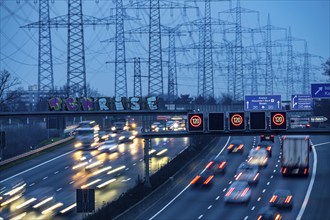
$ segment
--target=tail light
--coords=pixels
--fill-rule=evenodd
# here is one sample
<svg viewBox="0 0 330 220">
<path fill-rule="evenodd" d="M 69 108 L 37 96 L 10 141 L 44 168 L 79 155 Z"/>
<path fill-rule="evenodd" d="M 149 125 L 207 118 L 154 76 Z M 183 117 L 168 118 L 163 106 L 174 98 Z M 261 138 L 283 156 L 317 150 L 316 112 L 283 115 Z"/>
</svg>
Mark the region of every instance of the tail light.
<svg viewBox="0 0 330 220">
<path fill-rule="evenodd" d="M 269 146 L 265 149 L 268 151 L 270 151 L 271 150 L 271 146 Z"/>
<path fill-rule="evenodd" d="M 241 195 L 241 197 L 244 197 L 247 193 L 249 190 L 249 188 L 245 188 Z"/>
<path fill-rule="evenodd" d="M 274 220 L 281 220 L 282 218 L 283 217 L 279 214 L 276 215 Z"/>
<path fill-rule="evenodd" d="M 274 135 L 271 135 L 271 137 L 274 137 Z"/>
<path fill-rule="evenodd" d="M 256 219 L 258 220 L 262 220 L 262 216 L 261 215 Z"/>
<path fill-rule="evenodd" d="M 206 169 L 208 169 L 213 165 L 214 161 L 209 162 L 206 166 Z"/>
<path fill-rule="evenodd" d="M 226 163 L 227 162 L 221 162 L 221 164 L 217 167 L 221 169 L 224 168 L 224 167 Z"/>
<path fill-rule="evenodd" d="M 238 180 L 242 174 L 243 173 L 239 173 L 235 179 L 236 180 Z"/>
<path fill-rule="evenodd" d="M 270 203 L 274 203 L 277 198 L 277 195 L 273 195 L 270 201 Z"/>
<path fill-rule="evenodd" d="M 234 190 L 236 188 L 230 188 L 230 189 L 225 195 L 226 197 L 230 196 L 230 195 Z"/>
<path fill-rule="evenodd" d="M 203 184 L 206 185 L 212 180 L 214 176 L 212 176 L 214 175 L 210 176 L 205 180 Z"/>
<path fill-rule="evenodd" d="M 285 174 L 287 170 L 287 168 L 284 168 L 283 173 Z"/>
<path fill-rule="evenodd" d="M 259 150 L 260 148 L 260 146 L 258 146 L 257 145 L 256 150 Z"/>
<path fill-rule="evenodd" d="M 304 170 L 304 175 L 307 174 L 308 169 L 306 167 Z"/>
<path fill-rule="evenodd" d="M 242 144 L 240 144 L 238 148 L 238 149 L 242 149 L 244 145 Z"/>
<path fill-rule="evenodd" d="M 198 175 L 198 176 L 195 177 L 191 182 L 191 184 L 194 184 L 202 177 Z"/>
<path fill-rule="evenodd" d="M 290 203 L 290 202 L 292 198 L 291 194 L 290 196 L 287 196 L 286 200 L 285 198 L 285 203 Z"/>
<path fill-rule="evenodd" d="M 230 149 L 235 145 L 231 144 L 226 148 L 228 149 Z"/>
<path fill-rule="evenodd" d="M 259 173 L 257 173 L 254 178 L 253 181 L 256 181 L 257 177 L 258 179 Z"/>
</svg>

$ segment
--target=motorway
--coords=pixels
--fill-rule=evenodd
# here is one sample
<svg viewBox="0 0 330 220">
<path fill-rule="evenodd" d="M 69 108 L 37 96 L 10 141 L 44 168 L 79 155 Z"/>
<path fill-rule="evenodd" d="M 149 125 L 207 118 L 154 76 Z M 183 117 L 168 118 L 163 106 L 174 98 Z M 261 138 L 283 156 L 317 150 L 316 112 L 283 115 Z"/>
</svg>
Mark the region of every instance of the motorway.
<svg viewBox="0 0 330 220">
<path fill-rule="evenodd" d="M 134 186 L 138 177 L 144 177 L 143 144 L 143 139 L 136 138 L 132 143 L 124 143 L 119 145 L 118 152 L 112 153 L 100 153 L 96 150 L 90 151 L 85 151 L 75 150 L 72 144 L 62 147 L 51 152 L 7 169 L 1 171 L 0 178 L 0 195 L 8 191 L 16 184 L 23 181 L 25 185 L 24 192 L 8 205 L 1 201 L 0 216 L 5 219 L 38 219 L 76 219 L 82 217 L 75 213 L 74 202 L 75 204 L 75 190 L 82 187 L 95 188 L 96 208 L 101 207 L 104 203 L 115 199 L 130 188 Z M 153 148 L 159 150 L 167 148 L 167 152 L 159 156 L 153 156 L 151 159 L 151 174 L 155 172 L 172 158 L 189 145 L 189 138 L 162 138 L 151 141 Z M 103 163 L 94 169 L 87 171 L 82 167 L 75 166 L 82 163 L 81 159 L 83 156 L 92 158 L 97 162 Z M 68 211 L 62 215 L 58 215 L 60 211 L 68 207 L 73 207 Z M 56 209 L 42 213 L 43 211 L 55 205 Z M 39 207 L 32 207 L 43 201 L 47 201 Z M 88 186 L 83 185 L 94 183 Z"/>
<path fill-rule="evenodd" d="M 262 207 L 267 206 L 273 194 L 276 189 L 289 189 L 293 195 L 293 206 L 292 210 L 279 210 L 284 219 L 292 220 L 293 219 L 330 219 L 330 214 L 327 206 L 330 204 L 329 180 L 330 168 L 329 158 L 330 152 L 330 136 L 311 136 L 314 147 L 310 157 L 310 168 L 311 172 L 308 178 L 300 177 L 282 177 L 280 172 L 281 160 L 281 153 L 279 140 L 276 136 L 272 156 L 269 160 L 268 166 L 260 171 L 260 179 L 256 186 L 252 186 L 252 193 L 251 200 L 246 204 L 228 204 L 224 202 L 224 195 L 228 187 L 232 182 L 237 169 L 240 163 L 246 160 L 249 151 L 251 147 L 255 146 L 259 138 L 250 136 L 252 137 L 231 137 L 231 141 L 235 139 L 240 139 L 245 145 L 244 154 L 230 154 L 227 156 L 228 164 L 226 174 L 215 177 L 212 187 L 207 189 L 193 188 L 189 183 L 199 171 L 203 169 L 208 162 L 207 158 L 217 154 L 226 154 L 225 147 L 229 144 L 229 139 L 221 139 L 206 157 L 200 159 L 200 163 L 197 163 L 194 171 L 187 174 L 185 178 L 177 185 L 179 189 L 174 188 L 171 193 L 161 198 L 151 207 L 135 219 L 144 219 L 167 220 L 176 219 L 181 220 L 194 219 L 198 220 L 203 219 L 211 220 L 215 219 L 234 220 L 258 219 L 257 214 Z M 308 196 L 310 190 L 310 198 Z"/>
</svg>

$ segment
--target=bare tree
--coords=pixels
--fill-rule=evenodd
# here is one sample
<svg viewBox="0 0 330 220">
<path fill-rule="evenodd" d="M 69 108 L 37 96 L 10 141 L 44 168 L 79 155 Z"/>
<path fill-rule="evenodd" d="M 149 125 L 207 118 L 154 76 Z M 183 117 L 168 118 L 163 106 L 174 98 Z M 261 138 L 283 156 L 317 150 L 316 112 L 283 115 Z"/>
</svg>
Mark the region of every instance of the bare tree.
<svg viewBox="0 0 330 220">
<path fill-rule="evenodd" d="M 13 77 L 8 70 L 4 70 L 0 72 L 0 105 L 1 105 L 9 101 L 16 99 L 20 96 L 20 92 L 19 91 L 15 92 L 15 87 L 21 84 L 21 83 L 17 77 Z"/>
</svg>

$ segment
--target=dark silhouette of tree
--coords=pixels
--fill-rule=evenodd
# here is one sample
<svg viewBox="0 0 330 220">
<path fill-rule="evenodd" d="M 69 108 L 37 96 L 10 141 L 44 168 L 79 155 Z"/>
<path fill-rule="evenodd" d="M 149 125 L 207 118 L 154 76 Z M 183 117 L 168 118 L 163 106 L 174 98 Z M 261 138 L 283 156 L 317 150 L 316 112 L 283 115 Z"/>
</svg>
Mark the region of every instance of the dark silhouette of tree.
<svg viewBox="0 0 330 220">
<path fill-rule="evenodd" d="M 13 77 L 9 71 L 5 70 L 4 70 L 0 72 L 0 105 L 6 104 L 6 102 L 10 101 L 15 100 L 20 96 L 20 92 L 17 90 L 15 90 L 15 86 L 16 87 L 21 84 L 21 83 L 17 77 Z"/>
<path fill-rule="evenodd" d="M 179 98 L 176 99 L 174 103 L 177 104 L 191 104 L 191 103 L 193 99 L 194 98 L 191 98 L 189 94 L 181 94 Z"/>
<path fill-rule="evenodd" d="M 194 104 L 198 105 L 205 104 L 205 100 L 203 96 L 202 98 L 201 94 L 200 96 L 196 97 L 193 102 Z"/>
<path fill-rule="evenodd" d="M 322 64 L 324 72 L 324 76 L 325 75 L 329 77 L 330 77 L 330 58 L 328 58 L 328 60 L 323 64 Z"/>
</svg>

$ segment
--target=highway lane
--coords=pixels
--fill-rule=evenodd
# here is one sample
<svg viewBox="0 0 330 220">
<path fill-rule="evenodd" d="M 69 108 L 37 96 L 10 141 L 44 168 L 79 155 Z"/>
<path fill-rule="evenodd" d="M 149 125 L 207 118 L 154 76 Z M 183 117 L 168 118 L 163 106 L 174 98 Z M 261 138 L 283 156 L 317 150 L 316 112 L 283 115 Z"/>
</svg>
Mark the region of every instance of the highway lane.
<svg viewBox="0 0 330 220">
<path fill-rule="evenodd" d="M 109 175 L 105 172 L 98 174 L 94 176 L 89 172 L 82 170 L 73 170 L 72 167 L 81 156 L 81 152 L 74 152 L 68 153 L 73 147 L 67 146 L 60 150 L 66 152 L 67 154 L 33 169 L 11 178 L 10 174 L 19 173 L 25 170 L 18 165 L 9 169 L 5 172 L 0 188 L 5 187 L 10 187 L 10 183 L 14 180 L 21 179 L 26 182 L 26 191 L 23 197 L 2 209 L 1 207 L 1 213 L 7 217 L 16 216 L 15 207 L 25 201 L 35 196 L 37 190 L 41 190 L 48 196 L 54 196 L 53 204 L 55 200 L 58 202 L 62 202 L 64 207 L 73 203 L 75 198 L 75 189 L 79 188 L 83 185 L 96 179 L 102 179 L 103 182 L 112 178 L 116 178 L 116 182 L 111 183 L 112 188 L 108 187 L 96 192 L 96 206 L 99 207 L 106 201 L 110 201 L 116 198 L 122 193 L 133 186 L 138 175 L 144 176 L 143 147 L 143 141 L 140 139 L 135 139 L 133 144 L 124 143 L 119 146 L 119 152 L 110 155 L 104 154 L 98 155 L 99 160 L 104 160 L 103 168 L 107 166 L 111 166 L 115 168 L 125 165 L 125 169 L 121 170 L 118 177 L 117 173 Z M 172 158 L 186 146 L 189 144 L 187 138 L 171 139 L 154 139 L 152 144 L 155 148 L 168 147 L 169 151 L 163 156 L 152 158 L 151 173 L 155 172 L 158 169 L 171 158 Z M 46 154 L 30 162 L 35 166 L 35 160 L 39 160 L 39 164 L 44 163 L 43 159 L 48 158 Z M 39 212 L 33 212 L 24 217 L 32 219 L 36 218 Z M 29 160 L 21 166 L 28 169 Z M 56 152 L 53 152 L 57 158 Z"/>
<path fill-rule="evenodd" d="M 260 180 L 258 184 L 252 187 L 252 195 L 251 200 L 247 205 L 241 204 L 225 204 L 223 198 L 226 190 L 233 179 L 239 163 L 246 159 L 246 154 L 242 157 L 239 155 L 229 155 L 228 168 L 229 168 L 224 176 L 216 177 L 214 184 L 209 190 L 198 189 L 194 189 L 190 186 L 178 196 L 177 192 L 165 201 L 161 200 L 156 206 L 151 208 L 147 213 L 138 217 L 137 219 L 150 219 L 153 215 L 153 219 L 234 219 L 257 219 L 257 214 L 261 207 L 268 206 L 269 201 L 273 193 L 277 189 L 288 189 L 292 192 L 294 205 L 293 210 L 281 210 L 284 219 L 295 219 L 298 215 L 307 191 L 312 175 L 310 174 L 308 178 L 300 177 L 284 177 L 280 174 L 281 156 L 279 141 L 277 136 L 273 150 L 273 156 L 270 158 L 268 166 L 260 171 Z M 251 142 L 254 143 L 259 140 L 255 137 L 253 141 L 248 138 L 244 138 L 245 144 L 249 146 Z M 185 179 L 187 186 L 194 175 L 191 175 Z M 319 138 L 311 137 L 314 144 L 320 142 Z M 311 171 L 313 168 L 313 154 L 311 154 L 310 159 Z M 324 202 L 329 200 L 329 192 L 326 196 L 322 197 Z M 320 212 L 328 216 L 328 211 L 324 210 Z M 177 197 L 169 206 L 170 199 Z M 203 169 L 202 165 L 195 170 Z M 166 208 L 158 214 L 165 206 Z M 310 219 L 308 216 L 306 219 Z"/>
<path fill-rule="evenodd" d="M 330 159 L 329 161 L 330 155 L 330 135 L 326 136 L 312 136 L 312 140 L 317 154 L 317 169 L 314 184 L 308 201 L 307 206 L 302 216 L 302 220 L 307 220 L 311 219 L 316 220 L 321 220 L 330 219 L 330 211 L 329 207 L 330 201 Z"/>
</svg>

